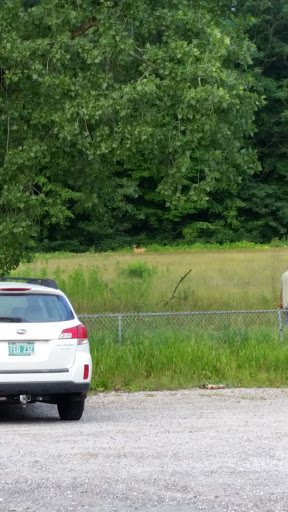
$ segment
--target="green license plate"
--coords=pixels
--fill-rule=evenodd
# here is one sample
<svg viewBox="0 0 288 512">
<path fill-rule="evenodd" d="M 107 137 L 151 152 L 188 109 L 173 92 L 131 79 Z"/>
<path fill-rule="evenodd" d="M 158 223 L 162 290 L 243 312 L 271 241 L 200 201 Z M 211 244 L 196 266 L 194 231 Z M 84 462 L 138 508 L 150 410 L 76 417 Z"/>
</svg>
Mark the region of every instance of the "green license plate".
<svg viewBox="0 0 288 512">
<path fill-rule="evenodd" d="M 10 342 L 12 343 L 8 343 L 8 355 L 11 356 L 29 356 L 34 355 L 34 342 Z"/>
</svg>

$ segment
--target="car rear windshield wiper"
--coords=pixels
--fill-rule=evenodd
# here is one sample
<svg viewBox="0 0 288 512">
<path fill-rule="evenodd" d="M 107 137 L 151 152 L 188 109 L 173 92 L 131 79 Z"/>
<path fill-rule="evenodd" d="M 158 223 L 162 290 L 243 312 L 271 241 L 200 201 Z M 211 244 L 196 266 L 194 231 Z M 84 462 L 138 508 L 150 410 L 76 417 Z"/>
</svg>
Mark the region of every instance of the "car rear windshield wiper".
<svg viewBox="0 0 288 512">
<path fill-rule="evenodd" d="M 0 322 L 16 322 L 14 323 L 22 322 L 23 320 L 22 318 L 18 317 L 0 317 Z"/>
</svg>

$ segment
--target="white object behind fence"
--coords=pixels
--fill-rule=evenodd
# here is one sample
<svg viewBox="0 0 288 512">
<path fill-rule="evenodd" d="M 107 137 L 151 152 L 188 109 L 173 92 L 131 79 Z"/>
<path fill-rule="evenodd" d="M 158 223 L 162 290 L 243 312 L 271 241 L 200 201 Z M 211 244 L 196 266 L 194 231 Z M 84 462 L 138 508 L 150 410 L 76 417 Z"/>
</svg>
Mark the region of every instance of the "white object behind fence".
<svg viewBox="0 0 288 512">
<path fill-rule="evenodd" d="M 288 309 L 288 271 L 286 271 L 281 277 L 281 293 L 280 304 L 280 308 L 287 309 Z"/>
</svg>

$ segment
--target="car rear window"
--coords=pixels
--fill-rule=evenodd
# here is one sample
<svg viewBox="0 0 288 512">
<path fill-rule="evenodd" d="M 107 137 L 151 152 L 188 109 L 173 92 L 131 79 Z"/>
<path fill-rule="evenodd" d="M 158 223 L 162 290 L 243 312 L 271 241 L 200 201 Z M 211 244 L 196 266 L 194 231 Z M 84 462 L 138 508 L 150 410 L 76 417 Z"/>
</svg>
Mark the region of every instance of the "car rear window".
<svg viewBox="0 0 288 512">
<path fill-rule="evenodd" d="M 4 294 L 0 294 L 0 318 L 10 319 L 15 321 L 30 322 L 36 323 L 49 322 L 58 322 L 70 320 L 75 318 L 70 306 L 65 297 L 59 295 L 45 294 L 25 294 L 21 293 L 17 294 L 13 293 L 13 294 L 6 293 Z"/>
</svg>

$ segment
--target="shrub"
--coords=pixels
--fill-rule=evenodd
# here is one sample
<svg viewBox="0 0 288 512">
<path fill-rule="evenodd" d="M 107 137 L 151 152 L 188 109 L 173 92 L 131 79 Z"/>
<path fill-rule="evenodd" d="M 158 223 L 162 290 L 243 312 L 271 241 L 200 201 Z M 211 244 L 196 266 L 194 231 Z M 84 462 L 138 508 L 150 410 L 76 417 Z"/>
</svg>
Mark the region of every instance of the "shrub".
<svg viewBox="0 0 288 512">
<path fill-rule="evenodd" d="M 153 266 L 151 266 L 144 262 L 133 262 L 124 267 L 120 267 L 118 272 L 120 276 L 130 278 L 134 278 L 143 279 L 151 277 L 157 273 L 157 268 Z"/>
</svg>

